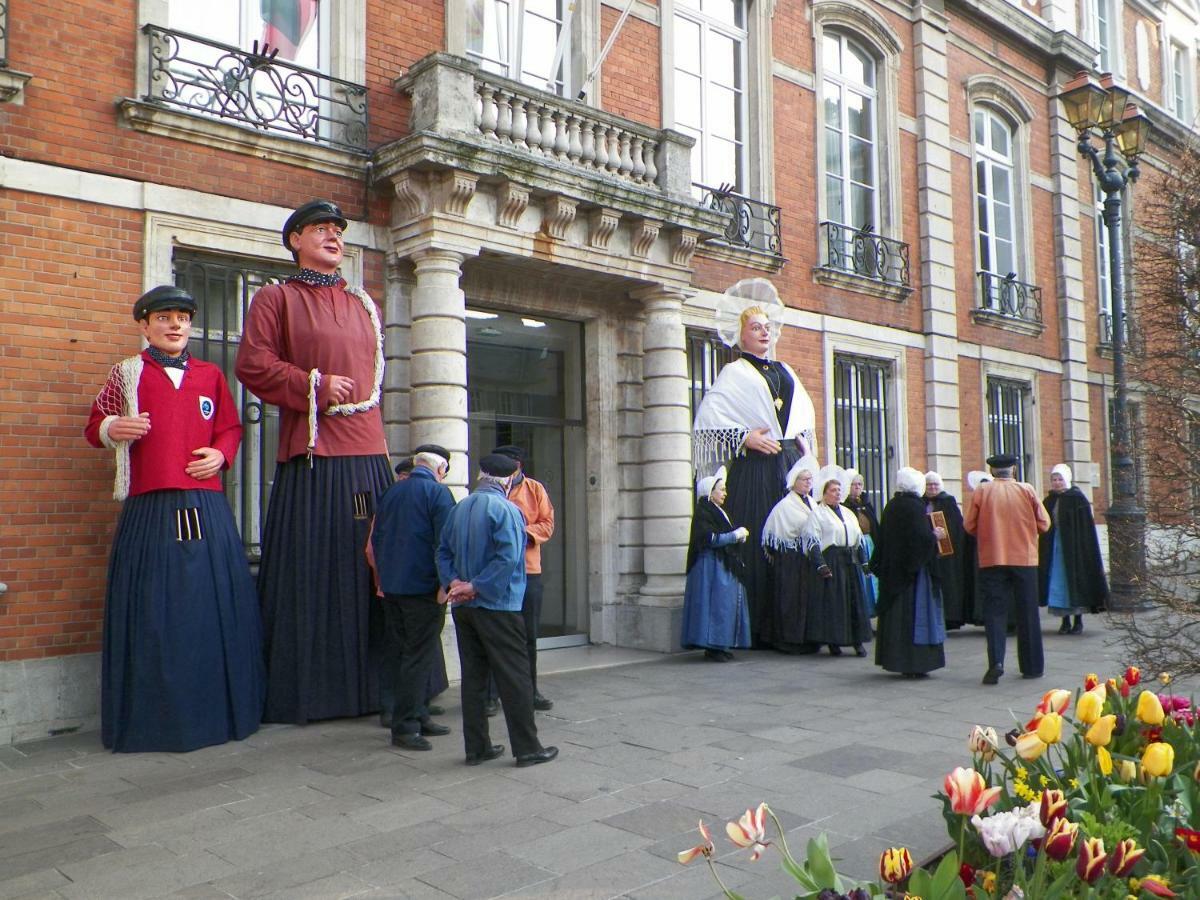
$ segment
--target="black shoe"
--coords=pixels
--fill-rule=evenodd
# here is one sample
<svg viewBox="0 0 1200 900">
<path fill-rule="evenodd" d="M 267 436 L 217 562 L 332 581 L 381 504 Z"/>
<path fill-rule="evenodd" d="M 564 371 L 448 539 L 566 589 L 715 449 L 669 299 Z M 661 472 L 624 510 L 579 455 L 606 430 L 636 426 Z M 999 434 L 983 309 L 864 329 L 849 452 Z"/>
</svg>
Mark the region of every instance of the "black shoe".
<svg viewBox="0 0 1200 900">
<path fill-rule="evenodd" d="M 484 710 L 487 717 L 495 717 L 499 712 L 500 705 L 498 700 L 493 699 L 486 701 Z"/>
<path fill-rule="evenodd" d="M 393 746 L 403 749 L 415 751 L 427 751 L 432 750 L 433 745 L 425 738 L 419 734 L 403 733 L 392 735 L 391 742 Z"/>
<path fill-rule="evenodd" d="M 724 661 L 735 661 L 735 656 L 731 652 L 727 650 L 721 651 Z"/>
<path fill-rule="evenodd" d="M 722 651 L 714 649 L 707 649 L 704 654 L 704 658 L 709 661 L 721 662 L 725 662 L 726 659 Z"/>
<path fill-rule="evenodd" d="M 427 714 L 430 716 L 441 716 L 445 715 L 445 708 L 439 705 L 431 704 L 426 706 Z"/>
<path fill-rule="evenodd" d="M 986 672 L 982 680 L 982 684 L 987 685 L 997 685 L 1004 672 L 1003 667 L 999 666 L 991 666 Z"/>
<path fill-rule="evenodd" d="M 1057 633 L 1064 635 L 1070 633 L 1071 627 L 1070 616 L 1062 616 L 1061 623 Z"/>
<path fill-rule="evenodd" d="M 833 644 L 828 644 L 829 656 L 841 656 L 843 652 L 840 646 Z"/>
<path fill-rule="evenodd" d="M 1076 616 L 1074 619 L 1074 623 L 1069 632 L 1072 635 L 1078 635 L 1083 633 L 1083 623 L 1082 616 Z"/>
<path fill-rule="evenodd" d="M 547 711 L 553 708 L 553 702 L 536 691 L 533 700 L 533 709 L 540 711 Z"/>
<path fill-rule="evenodd" d="M 424 719 L 420 721 L 420 734 L 423 736 L 442 736 L 447 735 L 452 731 L 449 727 L 437 723 L 429 719 Z"/>
<path fill-rule="evenodd" d="M 1039 679 L 1043 677 L 1042 671 L 1037 673 L 1022 673 L 1022 679 Z"/>
<path fill-rule="evenodd" d="M 551 746 L 534 753 L 518 756 L 516 762 L 516 767 L 528 767 L 552 761 L 558 756 L 558 747 Z"/>
<path fill-rule="evenodd" d="M 867 656 L 867 652 L 863 644 L 859 643 L 854 645 L 854 651 L 856 656 L 862 658 Z"/>
<path fill-rule="evenodd" d="M 491 745 L 488 750 L 481 754 L 467 754 L 465 761 L 466 765 L 471 766 L 475 766 L 487 761 L 495 759 L 502 755 L 505 750 L 504 745 Z"/>
</svg>

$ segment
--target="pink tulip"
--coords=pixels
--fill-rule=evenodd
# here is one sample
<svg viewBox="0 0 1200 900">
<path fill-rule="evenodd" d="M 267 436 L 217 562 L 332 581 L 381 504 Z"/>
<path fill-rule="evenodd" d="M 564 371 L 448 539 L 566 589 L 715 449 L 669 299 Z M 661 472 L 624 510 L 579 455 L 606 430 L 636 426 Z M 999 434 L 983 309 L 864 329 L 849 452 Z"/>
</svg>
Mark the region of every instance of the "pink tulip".
<svg viewBox="0 0 1200 900">
<path fill-rule="evenodd" d="M 764 801 L 754 810 L 747 810 L 736 823 L 732 822 L 727 823 L 726 830 L 727 835 L 732 842 L 741 848 L 752 848 L 751 861 L 757 861 L 769 843 L 766 839 L 765 828 L 765 820 L 767 808 Z"/>
<path fill-rule="evenodd" d="M 999 786 L 988 788 L 983 776 L 973 769 L 959 767 L 945 777 L 943 788 L 950 800 L 952 811 L 958 814 L 972 816 L 981 814 L 997 801 L 1003 789 Z"/>
<path fill-rule="evenodd" d="M 715 851 L 710 832 L 702 820 L 699 823 L 699 830 L 703 838 L 703 843 L 677 854 L 678 861 L 682 864 L 687 864 L 699 856 L 711 857 Z"/>
</svg>

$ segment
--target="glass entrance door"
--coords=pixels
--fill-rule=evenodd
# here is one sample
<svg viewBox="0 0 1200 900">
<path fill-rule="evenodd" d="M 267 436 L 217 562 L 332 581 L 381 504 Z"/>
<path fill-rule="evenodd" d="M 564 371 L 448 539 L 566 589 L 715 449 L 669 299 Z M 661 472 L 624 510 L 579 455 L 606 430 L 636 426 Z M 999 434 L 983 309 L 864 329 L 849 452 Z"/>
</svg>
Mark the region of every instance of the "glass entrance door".
<svg viewBox="0 0 1200 900">
<path fill-rule="evenodd" d="M 525 448 L 527 474 L 544 484 L 555 509 L 555 534 L 541 549 L 544 593 L 538 644 L 542 649 L 587 643 L 588 608 L 586 603 L 587 555 L 585 493 L 585 432 L 583 416 L 583 377 L 582 330 L 579 323 L 522 316 L 469 307 L 467 314 L 468 395 L 468 454 L 472 478 L 477 474 L 477 461 L 497 446 L 513 444 Z"/>
</svg>

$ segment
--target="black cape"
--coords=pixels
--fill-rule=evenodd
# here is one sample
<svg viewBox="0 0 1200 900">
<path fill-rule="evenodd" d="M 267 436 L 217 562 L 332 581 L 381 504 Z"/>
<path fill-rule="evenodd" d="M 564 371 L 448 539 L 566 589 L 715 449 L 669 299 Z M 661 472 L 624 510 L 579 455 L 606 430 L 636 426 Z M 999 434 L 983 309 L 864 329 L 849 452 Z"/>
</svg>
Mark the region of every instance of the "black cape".
<svg viewBox="0 0 1200 900">
<path fill-rule="evenodd" d="M 926 673 L 945 666 L 943 645 L 918 646 L 913 643 L 915 615 L 915 591 L 918 573 L 923 569 L 929 572 L 933 583 L 937 583 L 937 545 L 931 521 L 925 511 L 925 498 L 912 494 L 898 493 L 885 505 L 871 566 L 879 579 L 879 595 L 877 601 L 878 625 L 876 639 L 876 664 L 888 671 L 906 673 Z"/>
<path fill-rule="evenodd" d="M 854 513 L 857 517 L 862 534 L 871 536 L 873 540 L 877 538 L 879 531 L 879 521 L 873 506 L 864 494 L 856 499 L 850 498 L 843 500 L 841 505 Z"/>
<path fill-rule="evenodd" d="M 1043 501 L 1053 526 L 1039 538 L 1039 603 L 1045 607 L 1048 603 L 1051 557 L 1056 533 L 1060 534 L 1068 589 L 1072 606 L 1098 612 L 1105 608 L 1108 598 L 1108 589 L 1090 503 L 1078 487 L 1074 486 L 1060 493 L 1049 493 Z"/>
<path fill-rule="evenodd" d="M 923 497 L 923 502 L 932 504 L 934 510 L 942 512 L 946 520 L 948 533 L 954 549 L 953 555 L 937 558 L 935 562 L 936 573 L 941 583 L 944 609 L 945 623 L 948 628 L 960 628 L 963 624 L 977 621 L 973 609 L 974 601 L 973 578 L 968 579 L 968 567 L 973 568 L 973 561 L 968 557 L 963 517 L 956 498 L 944 491 L 933 498 Z M 968 590 L 969 582 L 972 589 Z"/>
<path fill-rule="evenodd" d="M 698 500 L 692 518 L 686 564 L 687 572 L 691 570 L 703 550 L 708 549 L 715 553 L 728 570 L 736 576 L 742 572 L 742 557 L 738 543 L 716 548 L 711 545 L 711 536 L 733 531 L 735 527 L 721 510 L 709 498 L 705 497 Z"/>
</svg>

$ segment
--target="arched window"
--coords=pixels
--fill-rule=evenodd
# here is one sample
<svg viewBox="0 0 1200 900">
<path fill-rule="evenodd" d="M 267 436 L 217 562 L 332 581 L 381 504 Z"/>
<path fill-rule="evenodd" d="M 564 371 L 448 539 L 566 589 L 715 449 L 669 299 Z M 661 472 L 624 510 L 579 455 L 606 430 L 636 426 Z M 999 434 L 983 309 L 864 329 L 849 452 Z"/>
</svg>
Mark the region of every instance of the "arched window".
<svg viewBox="0 0 1200 900">
<path fill-rule="evenodd" d="M 822 121 L 825 182 L 823 218 L 846 226 L 855 231 L 875 231 L 879 223 L 877 127 L 877 64 L 865 47 L 841 31 L 827 29 L 822 36 Z"/>
<path fill-rule="evenodd" d="M 975 156 L 975 183 L 979 270 L 1004 278 L 1015 272 L 1018 277 L 1015 181 L 1014 129 L 1005 117 L 991 106 L 977 106 L 973 113 L 973 133 Z"/>
</svg>

